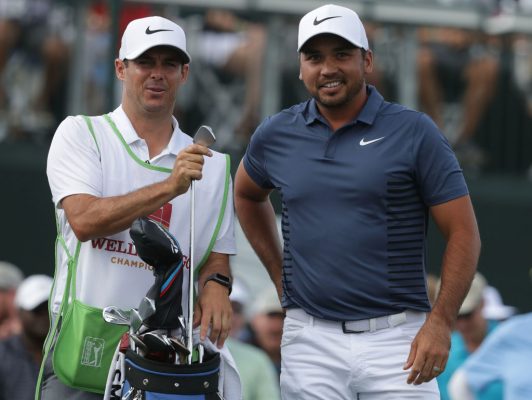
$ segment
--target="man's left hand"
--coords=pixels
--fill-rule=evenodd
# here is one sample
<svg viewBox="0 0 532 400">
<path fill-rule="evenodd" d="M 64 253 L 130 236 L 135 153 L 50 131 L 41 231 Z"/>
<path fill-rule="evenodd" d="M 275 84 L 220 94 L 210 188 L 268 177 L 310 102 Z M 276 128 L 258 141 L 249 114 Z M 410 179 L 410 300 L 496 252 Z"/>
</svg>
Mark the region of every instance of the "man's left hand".
<svg viewBox="0 0 532 400">
<path fill-rule="evenodd" d="M 404 370 L 412 369 L 407 379 L 407 383 L 417 385 L 431 380 L 439 375 L 445 368 L 449 356 L 451 330 L 445 323 L 429 317 L 423 325 L 414 339 L 411 345 L 411 349 L 407 360 L 404 366 Z"/>
<path fill-rule="evenodd" d="M 200 341 L 204 341 L 208 333 L 212 343 L 216 344 L 218 348 L 222 347 L 230 332 L 232 315 L 232 307 L 229 298 L 228 288 L 225 287 L 213 281 L 208 281 L 200 291 L 197 303 L 195 306 L 193 327 L 201 325 L 200 332 Z"/>
</svg>

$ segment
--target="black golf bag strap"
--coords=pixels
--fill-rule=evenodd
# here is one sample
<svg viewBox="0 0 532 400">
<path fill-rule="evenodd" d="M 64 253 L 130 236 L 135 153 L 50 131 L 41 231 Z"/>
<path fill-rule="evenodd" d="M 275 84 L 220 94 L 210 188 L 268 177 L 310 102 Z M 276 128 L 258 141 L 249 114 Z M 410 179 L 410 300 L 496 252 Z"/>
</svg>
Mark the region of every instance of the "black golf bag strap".
<svg viewBox="0 0 532 400">
<path fill-rule="evenodd" d="M 132 387 L 148 392 L 170 394 L 193 395 L 205 394 L 213 393 L 213 399 L 217 399 L 218 386 L 220 367 L 220 355 L 217 353 L 212 354 L 209 359 L 200 364 L 189 364 L 176 365 L 150 360 L 143 357 L 128 349 L 125 359 L 125 378 Z M 204 398 L 209 399 L 210 395 Z"/>
</svg>

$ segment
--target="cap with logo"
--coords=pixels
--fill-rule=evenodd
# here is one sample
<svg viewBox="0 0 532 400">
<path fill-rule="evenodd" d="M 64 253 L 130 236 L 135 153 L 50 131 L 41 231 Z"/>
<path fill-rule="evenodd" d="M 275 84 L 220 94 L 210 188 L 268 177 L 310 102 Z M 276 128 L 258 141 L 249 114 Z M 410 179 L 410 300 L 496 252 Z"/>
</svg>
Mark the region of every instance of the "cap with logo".
<svg viewBox="0 0 532 400">
<path fill-rule="evenodd" d="M 330 4 L 318 8 L 311 11 L 301 18 L 299 25 L 298 40 L 298 46 L 297 51 L 300 51 L 304 44 L 313 37 L 320 34 L 333 34 L 341 37 L 348 41 L 357 47 L 367 50 L 369 49 L 368 41 L 364 27 L 357 13 L 347 8 Z"/>
<path fill-rule="evenodd" d="M 18 308 L 29 311 L 33 310 L 48 300 L 53 282 L 52 278 L 46 275 L 32 275 L 25 279 L 18 288 L 15 297 L 15 304 Z"/>
<path fill-rule="evenodd" d="M 174 47 L 182 53 L 187 63 L 191 62 L 191 58 L 186 49 L 186 37 L 182 28 L 175 23 L 165 18 L 158 16 L 152 16 L 134 20 L 129 23 L 126 28 L 122 37 L 121 46 L 119 52 L 119 58 L 123 60 L 128 59 L 133 60 L 149 49 L 158 46 L 169 46 Z"/>
</svg>

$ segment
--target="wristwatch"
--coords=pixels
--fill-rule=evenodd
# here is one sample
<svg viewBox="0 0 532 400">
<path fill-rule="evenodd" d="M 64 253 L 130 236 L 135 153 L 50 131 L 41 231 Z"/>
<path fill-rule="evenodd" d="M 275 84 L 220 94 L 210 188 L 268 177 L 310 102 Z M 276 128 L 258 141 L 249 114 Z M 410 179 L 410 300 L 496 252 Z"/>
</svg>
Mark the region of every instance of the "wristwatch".
<svg viewBox="0 0 532 400">
<path fill-rule="evenodd" d="M 222 274 L 218 273 L 214 273 L 206 278 L 206 279 L 204 283 L 204 287 L 209 281 L 214 281 L 219 284 L 229 289 L 229 295 L 231 294 L 232 290 L 232 283 L 230 278 Z"/>
</svg>

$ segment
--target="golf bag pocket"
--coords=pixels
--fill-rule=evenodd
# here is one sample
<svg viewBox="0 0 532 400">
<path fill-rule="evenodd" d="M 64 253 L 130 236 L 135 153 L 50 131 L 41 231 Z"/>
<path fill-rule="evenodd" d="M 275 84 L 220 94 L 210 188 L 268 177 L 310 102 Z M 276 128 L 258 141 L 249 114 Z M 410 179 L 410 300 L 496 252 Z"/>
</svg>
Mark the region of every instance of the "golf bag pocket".
<svg viewBox="0 0 532 400">
<path fill-rule="evenodd" d="M 180 399 L 193 400 L 219 400 L 218 385 L 220 370 L 220 355 L 216 353 L 207 355 L 202 363 L 196 364 L 182 364 L 176 365 L 147 359 L 128 349 L 125 359 L 125 380 L 122 393 L 142 393 L 142 399 L 149 400 L 176 400 Z"/>
<path fill-rule="evenodd" d="M 110 324 L 103 320 L 101 309 L 88 306 L 75 299 L 68 305 L 53 352 L 53 362 L 54 372 L 62 382 L 69 386 L 86 391 L 97 393 L 104 393 L 108 373 L 116 347 L 123 333 L 127 331 L 127 326 Z"/>
</svg>

